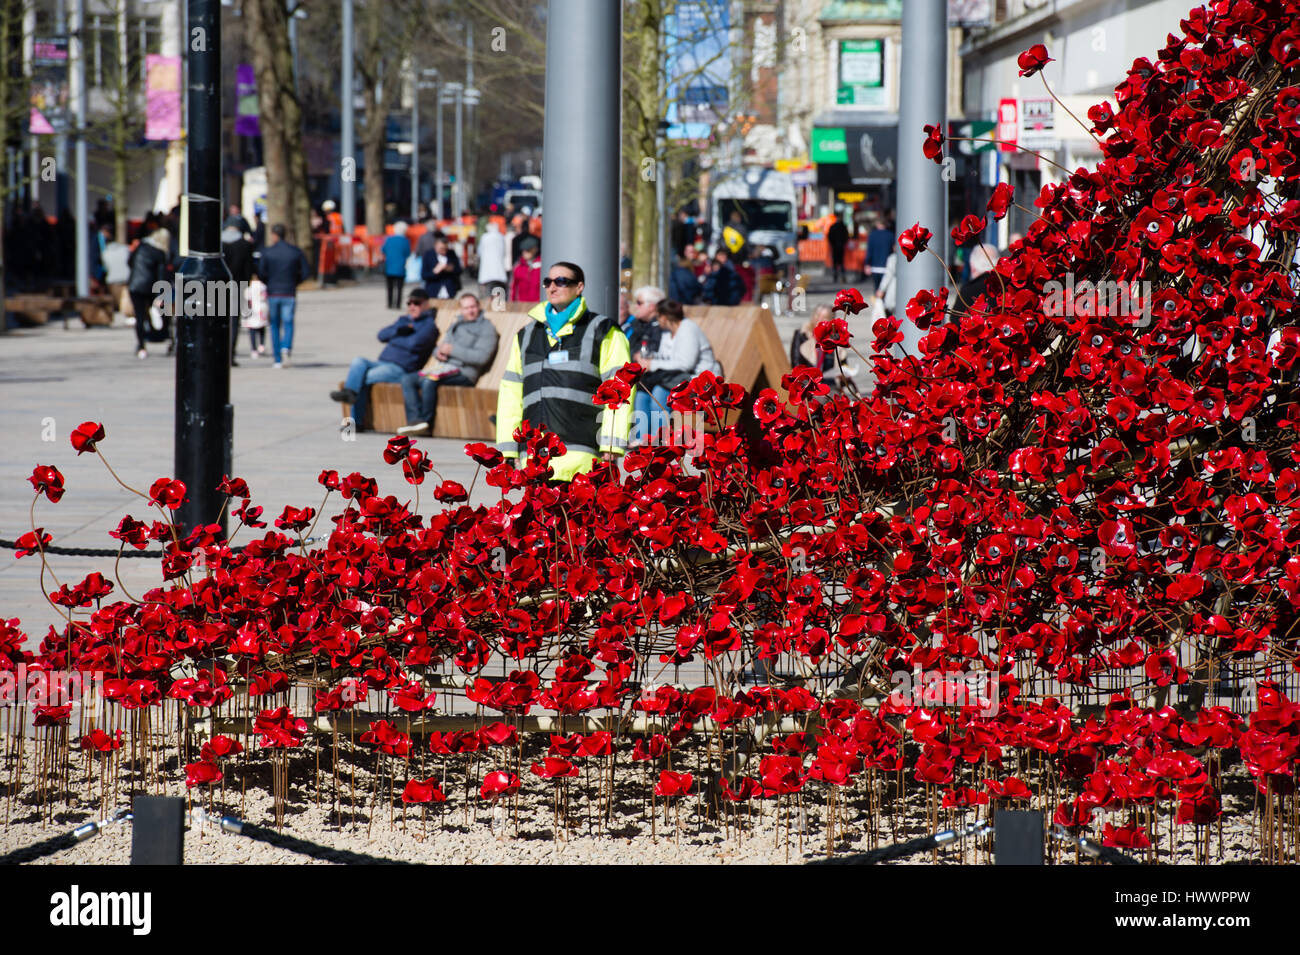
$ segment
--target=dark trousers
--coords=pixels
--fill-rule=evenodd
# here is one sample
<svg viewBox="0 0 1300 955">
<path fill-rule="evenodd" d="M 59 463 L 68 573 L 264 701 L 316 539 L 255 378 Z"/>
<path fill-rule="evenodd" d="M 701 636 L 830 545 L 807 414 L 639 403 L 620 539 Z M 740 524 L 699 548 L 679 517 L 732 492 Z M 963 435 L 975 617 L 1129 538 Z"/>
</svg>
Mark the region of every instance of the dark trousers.
<svg viewBox="0 0 1300 955">
<path fill-rule="evenodd" d="M 468 387 L 475 383 L 461 373 L 440 379 L 423 378 L 417 373 L 409 373 L 402 378 L 402 385 L 408 425 L 427 422 L 432 429 L 436 416 L 437 394 L 439 387 Z"/>
<path fill-rule="evenodd" d="M 844 263 L 846 247 L 838 247 L 832 246 L 830 250 L 832 259 L 833 279 L 836 281 L 845 281 L 846 277 Z"/>
<path fill-rule="evenodd" d="M 129 293 L 136 319 L 135 328 L 138 349 L 147 349 L 146 333 L 150 320 L 150 309 L 156 297 L 150 292 L 144 293 Z M 164 326 L 170 339 L 170 333 L 171 319 L 165 313 L 163 317 Z"/>
<path fill-rule="evenodd" d="M 387 307 L 393 309 L 400 309 L 402 306 L 401 300 L 404 281 L 404 275 L 386 275 Z"/>
</svg>

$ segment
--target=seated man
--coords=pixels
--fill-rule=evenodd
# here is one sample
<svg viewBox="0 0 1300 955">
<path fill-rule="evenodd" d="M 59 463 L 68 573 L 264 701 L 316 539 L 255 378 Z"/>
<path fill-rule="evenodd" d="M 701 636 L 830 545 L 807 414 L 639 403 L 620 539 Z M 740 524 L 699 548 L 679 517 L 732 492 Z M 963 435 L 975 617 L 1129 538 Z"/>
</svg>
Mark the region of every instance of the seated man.
<svg viewBox="0 0 1300 955">
<path fill-rule="evenodd" d="M 497 330 L 490 321 L 483 317 L 479 299 L 472 294 L 466 293 L 459 296 L 460 314 L 448 331 L 445 340 L 437 346 L 434 356 L 437 364 L 431 368 L 413 371 L 402 378 L 408 425 L 397 432 L 402 435 L 413 436 L 431 434 L 436 416 L 438 387 L 472 387 L 487 368 L 495 353 L 498 340 Z"/>
<path fill-rule="evenodd" d="M 376 362 L 359 356 L 351 363 L 343 389 L 330 393 L 330 400 L 352 404 L 352 418 L 358 431 L 364 429 L 368 387 L 378 382 L 398 382 L 406 375 L 418 371 L 428 359 L 438 339 L 435 310 L 426 307 L 429 299 L 426 292 L 417 288 L 407 298 L 407 314 L 379 331 L 377 338 L 387 344 Z"/>
</svg>

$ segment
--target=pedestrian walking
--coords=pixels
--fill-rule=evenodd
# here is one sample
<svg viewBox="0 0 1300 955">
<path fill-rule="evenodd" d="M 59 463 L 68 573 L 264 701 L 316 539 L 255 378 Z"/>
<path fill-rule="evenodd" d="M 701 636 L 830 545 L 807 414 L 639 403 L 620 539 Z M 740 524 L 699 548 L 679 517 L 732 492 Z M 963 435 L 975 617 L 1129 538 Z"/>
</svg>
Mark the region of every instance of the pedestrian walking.
<svg viewBox="0 0 1300 955">
<path fill-rule="evenodd" d="M 615 409 L 593 403 L 597 388 L 630 361 L 628 341 L 614 318 L 593 313 L 583 296 L 585 276 L 578 264 L 561 261 L 552 265 L 542 283 L 548 300 L 529 311 L 530 322 L 513 337 L 509 361 L 499 389 L 497 413 L 497 446 L 507 458 L 516 459 L 524 452 L 513 435 L 524 419 L 555 434 L 565 444 L 565 453 L 549 460 L 553 481 L 570 481 L 576 474 L 590 470 L 599 458 L 610 464 L 627 450 L 631 414 L 626 402 Z"/>
<path fill-rule="evenodd" d="M 130 270 L 127 288 L 134 311 L 138 359 L 145 359 L 148 355 L 146 340 L 157 343 L 169 341 L 168 354 L 174 353 L 174 345 L 171 341 L 169 307 L 159 309 L 160 316 L 156 317 L 151 314 L 158 297 L 154 286 L 166 281 L 170 235 L 167 229 L 159 228 L 143 239 L 129 256 L 128 265 Z"/>
<path fill-rule="evenodd" d="M 274 367 L 279 368 L 292 358 L 297 286 L 310 276 L 310 267 L 302 250 L 287 240 L 287 230 L 284 224 L 278 223 L 271 228 L 272 240 L 263 252 L 258 268 L 259 276 L 266 285 Z"/>
<path fill-rule="evenodd" d="M 844 262 L 847 245 L 849 241 L 849 230 L 840 216 L 836 214 L 833 222 L 827 230 L 827 241 L 832 259 L 833 281 L 840 282 L 847 281 Z"/>
<path fill-rule="evenodd" d="M 387 237 L 380 248 L 380 252 L 383 258 L 387 297 L 386 304 L 389 309 L 401 309 L 403 285 L 405 279 L 407 259 L 411 252 L 410 242 L 406 236 L 408 224 L 400 221 L 395 224 L 393 233 Z"/>
<path fill-rule="evenodd" d="M 228 218 L 221 234 L 223 258 L 231 274 L 231 280 L 236 283 L 242 308 L 243 293 L 255 273 L 254 252 L 253 246 L 246 233 L 242 232 L 238 223 L 244 221 L 239 217 Z M 238 367 L 236 349 L 241 322 L 239 316 L 231 315 L 230 319 L 231 353 L 231 365 Z"/>
<path fill-rule="evenodd" d="M 244 295 L 244 308 L 241 325 L 248 330 L 250 339 L 250 358 L 255 359 L 265 354 L 266 329 L 269 323 L 269 308 L 265 285 L 255 273 L 247 285 Z"/>
<path fill-rule="evenodd" d="M 477 253 L 479 260 L 477 279 L 483 294 L 494 301 L 500 299 L 503 303 L 507 292 L 508 265 L 505 239 L 496 222 L 489 221 L 479 241 Z"/>
<path fill-rule="evenodd" d="M 866 270 L 871 279 L 871 291 L 877 291 L 883 279 L 887 259 L 894 248 L 895 235 L 888 226 L 883 213 L 875 218 L 872 228 L 867 238 L 866 257 Z"/>
</svg>

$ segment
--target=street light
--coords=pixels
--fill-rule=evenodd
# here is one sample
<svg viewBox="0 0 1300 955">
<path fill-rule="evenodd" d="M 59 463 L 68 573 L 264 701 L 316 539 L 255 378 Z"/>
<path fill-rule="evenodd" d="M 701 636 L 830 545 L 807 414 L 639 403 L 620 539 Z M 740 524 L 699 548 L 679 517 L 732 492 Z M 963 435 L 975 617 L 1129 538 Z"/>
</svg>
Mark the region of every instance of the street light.
<svg viewBox="0 0 1300 955">
<path fill-rule="evenodd" d="M 444 94 L 438 101 L 450 105 L 454 103 L 456 107 L 455 162 L 455 170 L 451 193 L 450 217 L 454 219 L 461 206 L 460 198 L 462 154 L 462 110 L 464 87 L 462 83 L 453 81 L 443 84 Z M 441 120 L 439 126 L 441 131 Z"/>
<path fill-rule="evenodd" d="M 417 73 L 413 71 L 412 84 L 412 139 L 411 194 L 410 211 L 412 223 L 418 222 L 419 168 L 419 94 L 421 90 L 437 88 L 437 82 L 420 82 L 420 76 L 435 79 L 440 74 L 436 68 L 428 68 Z"/>
</svg>

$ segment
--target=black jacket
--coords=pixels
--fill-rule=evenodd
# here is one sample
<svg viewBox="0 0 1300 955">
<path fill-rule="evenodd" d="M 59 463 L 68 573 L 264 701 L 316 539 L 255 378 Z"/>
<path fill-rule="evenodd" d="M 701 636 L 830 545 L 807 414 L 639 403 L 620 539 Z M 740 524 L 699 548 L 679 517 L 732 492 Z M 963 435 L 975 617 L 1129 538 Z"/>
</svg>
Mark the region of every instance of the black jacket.
<svg viewBox="0 0 1300 955">
<path fill-rule="evenodd" d="M 698 304 L 702 291 L 702 285 L 691 268 L 678 264 L 673 264 L 669 279 L 669 297 L 685 305 Z"/>
<path fill-rule="evenodd" d="M 439 332 L 436 326 L 436 310 L 425 310 L 414 321 L 405 315 L 378 332 L 377 338 L 387 345 L 380 354 L 379 360 L 398 364 L 408 373 L 417 371 L 423 367 L 431 355 L 439 337 Z M 411 332 L 400 334 L 406 328 L 412 328 Z"/>
<path fill-rule="evenodd" d="M 732 306 L 739 305 L 746 291 L 744 282 L 731 264 L 728 262 L 708 275 L 704 281 L 703 300 L 709 304 L 717 306 Z"/>
<path fill-rule="evenodd" d="M 460 276 L 462 269 L 460 262 L 454 251 L 448 248 L 446 255 L 451 269 L 434 275 L 433 270 L 437 264 L 438 256 L 437 252 L 431 249 L 423 255 L 421 273 L 425 289 L 430 298 L 454 298 L 461 288 Z M 445 288 L 446 296 L 440 294 Z"/>
<path fill-rule="evenodd" d="M 141 241 L 131 254 L 128 261 L 130 272 L 128 283 L 128 292 L 137 295 L 152 294 L 155 284 L 166 279 L 166 269 L 168 258 L 166 253 L 147 241 Z"/>
<path fill-rule="evenodd" d="M 225 260 L 234 281 L 246 283 L 251 280 L 254 272 L 253 245 L 242 237 L 236 241 L 228 243 L 223 243 L 222 249 Z"/>
<path fill-rule="evenodd" d="M 310 276 L 310 268 L 304 252 L 284 238 L 263 249 L 258 268 L 259 276 L 267 287 L 267 295 L 279 297 L 296 297 L 296 287 Z"/>
</svg>

